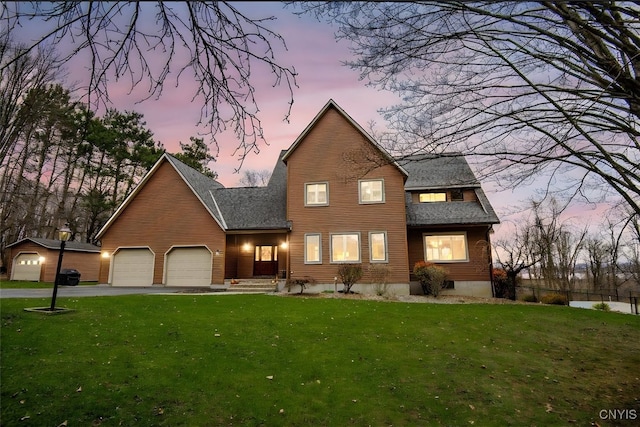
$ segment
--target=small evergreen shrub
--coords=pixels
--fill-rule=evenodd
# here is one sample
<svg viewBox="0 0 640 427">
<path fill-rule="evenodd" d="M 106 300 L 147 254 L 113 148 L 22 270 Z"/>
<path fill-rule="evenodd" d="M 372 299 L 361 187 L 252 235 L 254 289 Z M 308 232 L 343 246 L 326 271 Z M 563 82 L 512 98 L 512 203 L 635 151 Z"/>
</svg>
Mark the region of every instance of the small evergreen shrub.
<svg viewBox="0 0 640 427">
<path fill-rule="evenodd" d="M 606 303 L 603 302 L 595 304 L 592 307 L 593 309 L 600 310 L 608 312 L 612 310 L 611 309 L 609 305 Z"/>
<path fill-rule="evenodd" d="M 413 273 L 419 281 L 425 295 L 432 295 L 437 297 L 446 284 L 446 279 L 448 274 L 447 270 L 442 267 L 438 266 L 433 263 L 423 261 L 419 261 L 414 266 Z"/>
<path fill-rule="evenodd" d="M 568 300 L 566 296 L 562 294 L 556 293 L 552 293 L 543 296 L 540 301 L 545 304 L 558 305 L 568 305 Z"/>
<path fill-rule="evenodd" d="M 529 295 L 525 295 L 522 299 L 522 301 L 527 302 L 533 303 L 537 303 L 538 301 L 537 297 L 535 295 L 531 294 Z"/>
</svg>

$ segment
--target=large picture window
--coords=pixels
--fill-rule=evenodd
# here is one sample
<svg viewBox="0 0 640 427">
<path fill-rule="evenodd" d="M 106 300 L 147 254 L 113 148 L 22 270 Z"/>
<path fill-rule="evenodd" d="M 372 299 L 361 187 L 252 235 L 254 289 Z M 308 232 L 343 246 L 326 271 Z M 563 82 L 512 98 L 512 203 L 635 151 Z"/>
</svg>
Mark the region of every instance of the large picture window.
<svg viewBox="0 0 640 427">
<path fill-rule="evenodd" d="M 439 262 L 461 262 L 468 261 L 468 254 L 466 233 L 457 233 L 453 234 L 442 234 L 424 235 L 425 257 L 426 261 Z"/>
<path fill-rule="evenodd" d="M 359 199 L 360 203 L 384 203 L 384 181 L 381 179 L 377 179 L 375 180 L 363 180 L 359 181 Z"/>
<path fill-rule="evenodd" d="M 346 233 L 342 234 L 331 234 L 331 262 L 339 263 L 360 262 L 360 233 Z"/>
<path fill-rule="evenodd" d="M 305 264 L 322 264 L 321 234 L 305 234 Z"/>
<path fill-rule="evenodd" d="M 309 183 L 305 184 L 305 206 L 325 206 L 329 204 L 328 183 L 324 182 L 320 183 Z"/>
</svg>

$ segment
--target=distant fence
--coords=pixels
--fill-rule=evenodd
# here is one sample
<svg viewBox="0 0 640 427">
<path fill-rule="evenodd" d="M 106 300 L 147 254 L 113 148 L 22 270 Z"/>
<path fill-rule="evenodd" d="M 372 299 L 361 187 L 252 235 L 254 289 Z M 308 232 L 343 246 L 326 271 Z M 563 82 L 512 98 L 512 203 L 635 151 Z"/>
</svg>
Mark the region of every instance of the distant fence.
<svg viewBox="0 0 640 427">
<path fill-rule="evenodd" d="M 640 293 L 631 291 L 625 292 L 617 289 L 609 290 L 605 289 L 601 290 L 587 290 L 583 289 L 565 290 L 551 289 L 534 286 L 526 286 L 518 285 L 516 288 L 516 299 L 522 299 L 528 295 L 533 295 L 538 300 L 548 294 L 560 294 L 565 295 L 568 301 L 577 301 L 624 302 L 630 305 L 631 312 L 635 314 L 640 314 L 638 307 L 640 297 Z"/>
</svg>

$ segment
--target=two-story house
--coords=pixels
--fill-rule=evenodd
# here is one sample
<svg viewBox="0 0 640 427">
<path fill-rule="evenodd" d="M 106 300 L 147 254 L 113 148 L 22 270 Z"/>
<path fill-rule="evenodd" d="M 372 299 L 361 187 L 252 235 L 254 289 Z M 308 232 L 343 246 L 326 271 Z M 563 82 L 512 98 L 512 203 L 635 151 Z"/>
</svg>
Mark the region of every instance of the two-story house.
<svg viewBox="0 0 640 427">
<path fill-rule="evenodd" d="M 449 272 L 449 293 L 491 296 L 489 235 L 492 225 L 500 222 L 463 156 L 415 156 L 395 160 L 331 99 L 288 149 L 281 152 L 267 187 L 226 188 L 167 154 L 161 158 L 105 225 L 98 235 L 102 243 L 100 281 L 115 286 L 228 286 L 228 279 L 248 279 L 258 277 L 313 278 L 317 290 L 334 289 L 338 268 L 341 263 L 361 264 L 365 272 L 384 269 L 389 292 L 397 294 L 419 293 L 421 288 L 412 282 L 411 271 L 416 261 L 425 260 L 445 265 Z M 366 275 L 353 290 L 373 293 L 372 278 Z"/>
</svg>

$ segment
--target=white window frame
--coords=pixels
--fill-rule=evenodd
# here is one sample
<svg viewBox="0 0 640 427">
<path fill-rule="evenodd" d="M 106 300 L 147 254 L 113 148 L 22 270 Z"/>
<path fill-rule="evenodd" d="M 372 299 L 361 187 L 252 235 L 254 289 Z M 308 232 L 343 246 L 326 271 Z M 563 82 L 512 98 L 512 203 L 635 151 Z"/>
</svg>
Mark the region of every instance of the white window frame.
<svg viewBox="0 0 640 427">
<path fill-rule="evenodd" d="M 423 235 L 424 257 L 425 261 L 437 263 L 458 263 L 469 262 L 469 246 L 468 237 L 466 232 L 443 232 L 441 233 L 424 233 Z M 465 252 L 465 258 L 463 259 L 441 260 L 443 259 L 428 259 L 428 250 L 427 237 L 436 237 L 451 236 L 464 236 Z"/>
<path fill-rule="evenodd" d="M 329 206 L 329 185 L 328 181 L 321 181 L 319 182 L 309 182 L 304 184 L 304 200 L 305 206 L 313 207 L 318 206 Z M 319 203 L 317 202 L 308 202 L 308 187 L 312 185 L 324 185 L 326 190 L 326 202 Z M 317 196 L 317 190 L 316 193 Z"/>
<path fill-rule="evenodd" d="M 368 233 L 369 247 L 369 253 L 370 263 L 388 263 L 389 256 L 388 251 L 388 240 L 386 231 L 372 231 Z M 373 259 L 373 244 L 372 235 L 376 235 L 378 234 L 383 235 L 384 241 L 383 240 L 384 248 L 384 259 Z"/>
<path fill-rule="evenodd" d="M 322 264 L 322 237 L 321 233 L 306 233 L 304 236 L 304 264 Z M 308 238 L 311 237 L 318 237 L 318 260 L 310 260 L 307 258 Z"/>
<path fill-rule="evenodd" d="M 378 204 L 385 203 L 385 186 L 384 179 L 379 178 L 377 179 L 364 179 L 358 181 L 359 203 L 362 204 Z M 375 182 L 381 182 L 381 200 L 363 200 L 363 192 L 362 185 L 366 183 L 372 183 Z"/>
<path fill-rule="evenodd" d="M 330 233 L 330 262 L 334 264 L 338 264 L 361 263 L 361 232 L 341 232 L 339 233 Z M 334 237 L 343 235 L 343 237 L 350 236 L 357 236 L 357 247 L 358 245 L 357 254 L 357 259 L 353 260 L 334 260 Z M 344 247 L 345 242 L 344 238 L 342 243 Z"/>
</svg>

